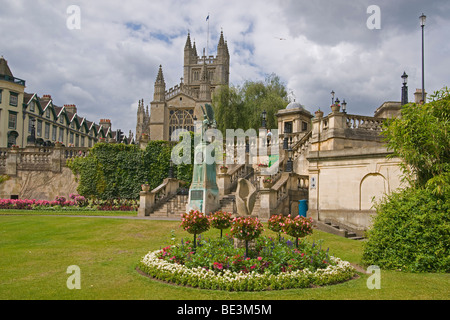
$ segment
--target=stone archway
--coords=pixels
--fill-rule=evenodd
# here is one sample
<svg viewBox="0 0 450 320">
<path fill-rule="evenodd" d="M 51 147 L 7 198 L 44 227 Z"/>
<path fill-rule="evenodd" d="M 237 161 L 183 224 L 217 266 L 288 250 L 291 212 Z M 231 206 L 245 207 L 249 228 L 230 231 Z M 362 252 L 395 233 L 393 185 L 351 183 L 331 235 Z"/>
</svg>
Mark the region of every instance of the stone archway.
<svg viewBox="0 0 450 320">
<path fill-rule="evenodd" d="M 378 173 L 368 173 L 361 181 L 359 191 L 360 196 L 359 199 L 359 210 L 369 210 L 373 209 L 374 200 L 376 201 L 382 198 L 387 192 L 388 187 L 387 186 L 387 182 L 384 176 Z"/>
</svg>

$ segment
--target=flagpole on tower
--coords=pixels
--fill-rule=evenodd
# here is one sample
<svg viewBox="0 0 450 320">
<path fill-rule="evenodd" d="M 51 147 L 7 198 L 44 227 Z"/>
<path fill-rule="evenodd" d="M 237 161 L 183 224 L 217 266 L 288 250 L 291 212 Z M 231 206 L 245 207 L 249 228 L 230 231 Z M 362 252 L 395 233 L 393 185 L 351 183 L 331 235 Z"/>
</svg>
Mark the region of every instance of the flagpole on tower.
<svg viewBox="0 0 450 320">
<path fill-rule="evenodd" d="M 208 15 L 206 19 L 207 21 L 207 41 L 206 52 L 206 56 L 208 56 L 209 46 L 209 12 Z"/>
</svg>

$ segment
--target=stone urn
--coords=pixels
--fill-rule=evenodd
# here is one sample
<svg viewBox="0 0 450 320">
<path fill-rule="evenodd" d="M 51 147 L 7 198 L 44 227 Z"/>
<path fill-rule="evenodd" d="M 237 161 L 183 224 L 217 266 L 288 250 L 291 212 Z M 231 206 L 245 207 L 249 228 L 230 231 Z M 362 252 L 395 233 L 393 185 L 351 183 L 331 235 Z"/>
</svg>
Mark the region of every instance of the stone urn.
<svg viewBox="0 0 450 320">
<path fill-rule="evenodd" d="M 263 187 L 267 189 L 267 188 L 271 188 L 272 186 L 272 181 L 263 181 Z"/>
<path fill-rule="evenodd" d="M 142 184 L 141 187 L 142 187 L 142 191 L 147 192 L 150 190 L 150 185 L 148 184 Z"/>
<path fill-rule="evenodd" d="M 220 169 L 220 173 L 224 174 L 227 173 L 228 169 L 229 168 L 225 166 L 221 166 Z"/>
<path fill-rule="evenodd" d="M 333 113 L 339 112 L 340 110 L 340 105 L 336 104 L 332 104 L 334 105 L 331 105 L 331 109 Z"/>
<path fill-rule="evenodd" d="M 319 110 L 315 112 L 315 116 L 318 118 L 322 118 L 324 113 L 319 108 Z"/>
</svg>

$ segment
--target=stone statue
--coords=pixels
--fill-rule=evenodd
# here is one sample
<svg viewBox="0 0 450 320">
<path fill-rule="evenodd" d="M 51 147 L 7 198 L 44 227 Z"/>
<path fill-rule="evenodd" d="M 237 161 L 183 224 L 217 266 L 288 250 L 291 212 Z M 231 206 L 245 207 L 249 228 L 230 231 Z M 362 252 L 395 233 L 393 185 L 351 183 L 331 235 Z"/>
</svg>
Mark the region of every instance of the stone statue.
<svg viewBox="0 0 450 320">
<path fill-rule="evenodd" d="M 220 207 L 218 187 L 216 181 L 216 164 L 212 163 L 208 164 L 206 160 L 206 148 L 209 143 L 204 138 L 206 130 L 212 128 L 216 128 L 216 123 L 212 106 L 208 104 L 205 104 L 205 108 L 201 107 L 204 115 L 204 119 L 202 123 L 202 141 L 194 148 L 194 154 L 193 179 L 190 187 L 188 203 L 186 206 L 187 213 L 191 210 L 198 210 L 201 212 L 208 214 L 212 212 Z"/>
<path fill-rule="evenodd" d="M 246 216 L 251 215 L 256 201 L 257 191 L 255 187 L 246 179 L 240 178 L 238 180 L 236 192 L 236 204 L 237 214 L 240 216 Z"/>
</svg>

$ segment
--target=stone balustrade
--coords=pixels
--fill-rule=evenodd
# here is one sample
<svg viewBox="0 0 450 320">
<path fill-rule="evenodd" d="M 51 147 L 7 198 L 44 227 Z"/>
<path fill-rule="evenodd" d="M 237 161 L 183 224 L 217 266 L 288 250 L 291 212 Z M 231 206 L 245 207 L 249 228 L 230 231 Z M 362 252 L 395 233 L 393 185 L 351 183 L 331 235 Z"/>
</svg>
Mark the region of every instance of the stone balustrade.
<svg viewBox="0 0 450 320">
<path fill-rule="evenodd" d="M 376 131 L 381 131 L 383 125 L 383 121 L 386 119 L 365 116 L 355 115 L 346 115 L 346 120 L 347 128 L 354 129 L 358 129 Z"/>
<path fill-rule="evenodd" d="M 61 172 L 61 168 L 65 166 L 68 159 L 82 156 L 85 157 L 89 152 L 89 147 L 68 147 L 56 146 L 54 147 L 32 147 L 20 148 L 16 147 L 0 149 L 0 174 L 6 174 L 12 176 L 17 175 L 17 170 L 30 171 L 42 171 Z"/>
</svg>

